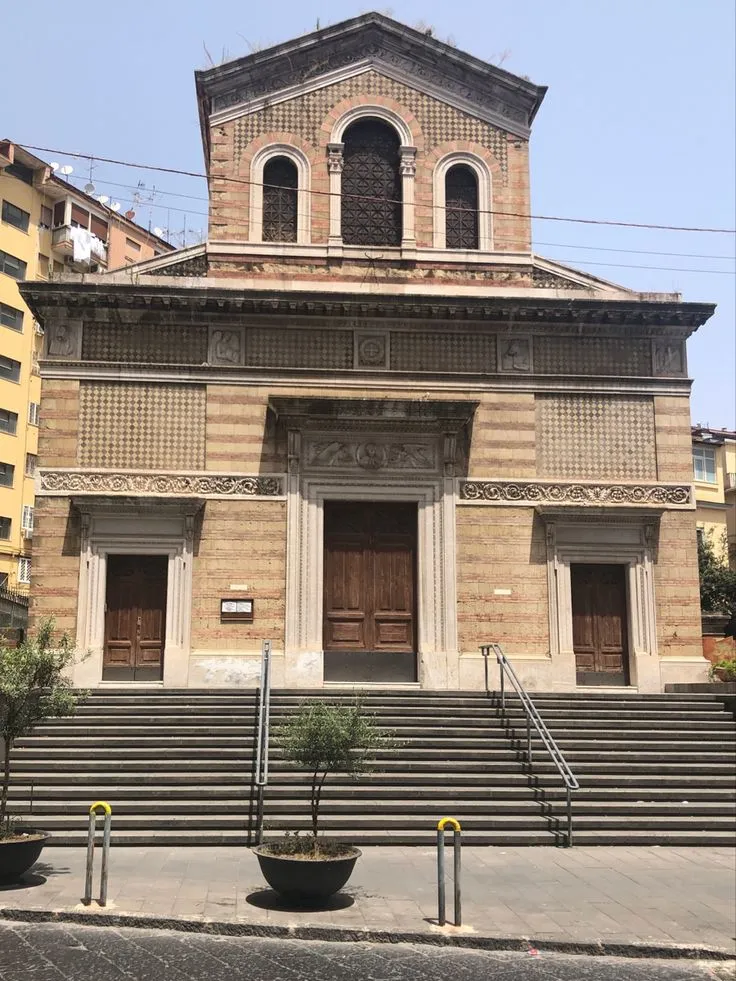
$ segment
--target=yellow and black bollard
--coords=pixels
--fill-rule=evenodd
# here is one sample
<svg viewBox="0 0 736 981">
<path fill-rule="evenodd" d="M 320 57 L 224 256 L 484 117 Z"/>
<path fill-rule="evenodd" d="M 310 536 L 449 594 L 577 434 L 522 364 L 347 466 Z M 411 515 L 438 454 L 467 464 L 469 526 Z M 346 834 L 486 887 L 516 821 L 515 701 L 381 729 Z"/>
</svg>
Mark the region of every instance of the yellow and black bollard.
<svg viewBox="0 0 736 981">
<path fill-rule="evenodd" d="M 443 927 L 446 923 L 445 896 L 445 859 L 444 855 L 445 835 L 445 828 L 448 824 L 453 829 L 454 871 L 454 925 L 458 927 L 462 925 L 461 896 L 461 826 L 458 820 L 451 817 L 444 817 L 437 823 L 437 862 L 438 884 L 438 924 Z"/>
</svg>

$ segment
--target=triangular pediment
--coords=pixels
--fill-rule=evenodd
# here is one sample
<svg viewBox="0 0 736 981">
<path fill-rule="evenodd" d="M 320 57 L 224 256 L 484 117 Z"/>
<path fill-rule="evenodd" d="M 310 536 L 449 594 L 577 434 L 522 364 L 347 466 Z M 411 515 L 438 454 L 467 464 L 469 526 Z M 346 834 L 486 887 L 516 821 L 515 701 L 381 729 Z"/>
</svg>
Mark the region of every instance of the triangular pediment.
<svg viewBox="0 0 736 981">
<path fill-rule="evenodd" d="M 224 122 L 256 110 L 267 104 L 287 100 L 364 72 L 373 70 L 459 108 L 502 129 L 523 137 L 527 136 L 546 89 L 456 49 L 448 44 L 376 13 L 369 13 L 211 69 L 195 73 L 202 126 Z"/>
</svg>

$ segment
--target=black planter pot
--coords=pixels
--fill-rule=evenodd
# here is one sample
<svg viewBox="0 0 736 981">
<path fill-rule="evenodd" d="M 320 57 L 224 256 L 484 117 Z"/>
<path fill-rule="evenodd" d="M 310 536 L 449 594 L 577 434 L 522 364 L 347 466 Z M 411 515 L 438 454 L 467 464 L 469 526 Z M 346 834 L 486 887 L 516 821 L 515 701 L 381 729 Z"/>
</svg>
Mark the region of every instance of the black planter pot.
<svg viewBox="0 0 736 981">
<path fill-rule="evenodd" d="M 35 864 L 50 836 L 44 832 L 28 827 L 20 827 L 19 830 L 27 834 L 42 835 L 42 838 L 22 839 L 13 841 L 0 839 L 0 884 L 6 884 L 15 882 Z"/>
<path fill-rule="evenodd" d="M 345 847 L 348 854 L 344 857 L 323 859 L 300 859 L 289 856 L 280 856 L 264 853 L 265 845 L 252 849 L 257 856 L 263 876 L 271 887 L 287 900 L 297 903 L 311 904 L 326 899 L 339 891 L 348 881 L 361 851 L 353 847 Z"/>
</svg>

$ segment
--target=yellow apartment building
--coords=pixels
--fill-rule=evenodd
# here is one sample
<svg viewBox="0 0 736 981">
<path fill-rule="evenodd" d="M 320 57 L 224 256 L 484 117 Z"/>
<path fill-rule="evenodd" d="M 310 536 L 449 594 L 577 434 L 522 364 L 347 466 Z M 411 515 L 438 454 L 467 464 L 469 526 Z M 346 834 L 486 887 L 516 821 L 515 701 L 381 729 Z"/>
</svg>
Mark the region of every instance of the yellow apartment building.
<svg viewBox="0 0 736 981">
<path fill-rule="evenodd" d="M 172 246 L 55 175 L 51 166 L 8 140 L 0 141 L 0 586 L 27 593 L 30 582 L 41 380 L 37 369 L 42 332 L 19 293 L 19 281 L 56 279 L 69 272 L 103 271 L 162 255 Z"/>
<path fill-rule="evenodd" d="M 697 425 L 692 428 L 693 464 L 696 504 L 696 516 L 698 535 L 709 535 L 716 550 L 727 559 L 732 569 L 736 569 L 736 431 L 714 430 Z"/>
</svg>

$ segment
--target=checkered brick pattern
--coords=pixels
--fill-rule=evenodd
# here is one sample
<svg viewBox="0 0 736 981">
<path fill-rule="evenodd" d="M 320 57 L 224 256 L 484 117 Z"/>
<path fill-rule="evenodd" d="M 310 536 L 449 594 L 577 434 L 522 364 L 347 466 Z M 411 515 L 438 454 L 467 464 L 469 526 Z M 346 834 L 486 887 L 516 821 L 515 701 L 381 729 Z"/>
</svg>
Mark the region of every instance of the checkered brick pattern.
<svg viewBox="0 0 736 981">
<path fill-rule="evenodd" d="M 246 333 L 246 365 L 276 367 L 335 369 L 349 369 L 353 367 L 353 334 L 349 331 L 267 329 L 251 328 Z"/>
<path fill-rule="evenodd" d="M 654 403 L 651 397 L 565 395 L 537 395 L 536 400 L 536 440 L 537 474 L 542 477 L 589 479 L 657 479 L 655 436 Z"/>
<path fill-rule="evenodd" d="M 539 336 L 534 341 L 534 366 L 536 372 L 545 374 L 602 375 L 619 375 L 650 376 L 652 372 L 651 343 L 642 339 L 571 337 L 555 337 Z"/>
<path fill-rule="evenodd" d="M 457 333 L 397 333 L 391 333 L 391 369 L 402 371 L 426 371 L 472 373 L 492 372 L 496 370 L 496 335 L 480 335 Z"/>
<path fill-rule="evenodd" d="M 236 162 L 252 141 L 263 133 L 274 131 L 295 133 L 319 147 L 321 139 L 321 128 L 331 108 L 343 100 L 362 95 L 377 95 L 393 98 L 416 116 L 426 141 L 425 149 L 428 153 L 436 146 L 454 140 L 479 144 L 491 151 L 501 166 L 505 184 L 507 171 L 507 138 L 505 133 L 474 117 L 400 83 L 372 71 L 359 76 L 266 108 L 236 121 L 234 129 L 234 151 Z"/>
<path fill-rule="evenodd" d="M 206 387 L 156 383 L 146 384 L 119 382 L 83 382 L 80 386 L 80 402 L 78 460 L 80 466 L 111 468 L 183 470 L 205 469 Z"/>
<path fill-rule="evenodd" d="M 186 327 L 154 324 L 140 325 L 106 324 L 87 324 L 84 331 L 82 353 L 83 360 L 93 361 L 199 365 L 207 361 L 207 328 L 203 326 L 192 326 Z"/>
</svg>

